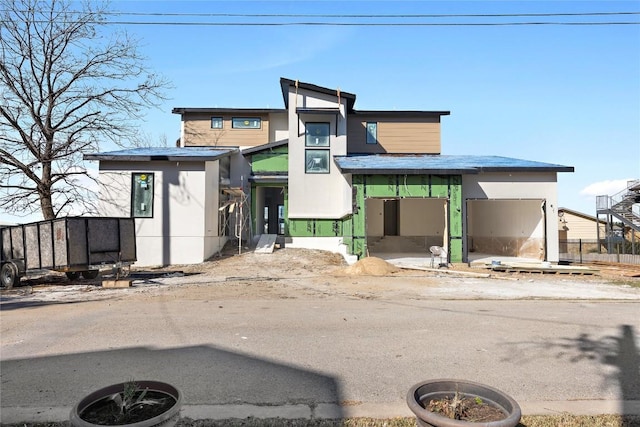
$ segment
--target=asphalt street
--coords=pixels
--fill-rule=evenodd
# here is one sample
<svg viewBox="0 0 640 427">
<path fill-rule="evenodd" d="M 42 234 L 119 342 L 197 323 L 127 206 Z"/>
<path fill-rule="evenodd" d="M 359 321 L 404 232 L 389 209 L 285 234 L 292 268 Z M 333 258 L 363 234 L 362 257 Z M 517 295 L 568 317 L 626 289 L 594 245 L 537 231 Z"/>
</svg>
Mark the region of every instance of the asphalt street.
<svg viewBox="0 0 640 427">
<path fill-rule="evenodd" d="M 200 291 L 197 297 L 183 298 L 170 292 L 137 296 L 121 296 L 89 301 L 53 301 L 34 304 L 12 304 L 5 299 L 1 310 L 0 399 L 2 423 L 66 420 L 71 406 L 94 389 L 133 378 L 167 381 L 180 388 L 185 395 L 183 415 L 197 419 L 254 416 L 317 417 L 366 416 L 411 416 L 404 399 L 409 387 L 418 381 L 436 378 L 457 378 L 482 382 L 507 392 L 519 402 L 525 414 L 562 412 L 583 413 L 640 413 L 640 300 L 446 300 L 402 297 L 381 299 L 343 295 L 293 294 L 289 297 L 249 297 L 250 293 L 220 297 Z"/>
</svg>

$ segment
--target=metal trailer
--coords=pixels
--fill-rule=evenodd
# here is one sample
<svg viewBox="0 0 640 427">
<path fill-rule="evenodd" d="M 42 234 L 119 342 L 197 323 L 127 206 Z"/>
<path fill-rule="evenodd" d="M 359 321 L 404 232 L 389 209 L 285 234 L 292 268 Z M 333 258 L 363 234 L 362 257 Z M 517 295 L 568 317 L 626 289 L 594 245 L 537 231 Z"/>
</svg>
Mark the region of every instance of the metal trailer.
<svg viewBox="0 0 640 427">
<path fill-rule="evenodd" d="M 135 223 L 133 218 L 103 217 L 65 217 L 20 225 L 0 227 L 0 284 L 8 288 L 18 284 L 21 277 L 30 272 L 41 270 L 52 270 L 66 273 L 69 279 L 76 279 L 81 276 L 86 279 L 94 279 L 98 276 L 100 267 L 110 264 L 119 269 L 136 261 Z"/>
</svg>

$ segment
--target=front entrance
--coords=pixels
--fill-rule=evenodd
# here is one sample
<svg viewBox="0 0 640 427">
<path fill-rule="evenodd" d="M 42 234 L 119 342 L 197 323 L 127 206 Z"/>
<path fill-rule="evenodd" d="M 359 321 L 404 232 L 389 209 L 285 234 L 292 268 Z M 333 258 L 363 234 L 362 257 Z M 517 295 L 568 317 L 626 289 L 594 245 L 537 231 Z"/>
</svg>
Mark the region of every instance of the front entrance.
<svg viewBox="0 0 640 427">
<path fill-rule="evenodd" d="M 255 222 L 255 234 L 270 234 L 285 235 L 285 219 L 286 215 L 285 200 L 285 187 L 267 187 L 260 186 L 255 188 L 255 207 L 254 211 L 256 215 Z"/>
</svg>

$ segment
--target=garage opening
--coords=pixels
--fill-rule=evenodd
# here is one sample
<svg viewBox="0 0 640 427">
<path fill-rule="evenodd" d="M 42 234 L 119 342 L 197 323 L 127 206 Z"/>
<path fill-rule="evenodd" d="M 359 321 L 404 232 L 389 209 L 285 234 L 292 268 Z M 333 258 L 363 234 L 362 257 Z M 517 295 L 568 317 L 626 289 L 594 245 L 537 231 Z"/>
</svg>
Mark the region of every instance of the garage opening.
<svg viewBox="0 0 640 427">
<path fill-rule="evenodd" d="M 370 255 L 379 255 L 385 253 L 419 254 L 421 257 L 429 253 L 429 246 L 448 246 L 447 237 L 447 199 L 443 198 L 367 198 L 365 202 L 366 206 L 366 226 L 367 248 Z"/>
<path fill-rule="evenodd" d="M 523 258 L 540 261 L 546 259 L 545 201 L 541 199 L 513 200 L 505 200 L 489 199 L 487 200 L 467 200 L 467 257 L 469 262 L 486 257 L 512 257 Z"/>
</svg>

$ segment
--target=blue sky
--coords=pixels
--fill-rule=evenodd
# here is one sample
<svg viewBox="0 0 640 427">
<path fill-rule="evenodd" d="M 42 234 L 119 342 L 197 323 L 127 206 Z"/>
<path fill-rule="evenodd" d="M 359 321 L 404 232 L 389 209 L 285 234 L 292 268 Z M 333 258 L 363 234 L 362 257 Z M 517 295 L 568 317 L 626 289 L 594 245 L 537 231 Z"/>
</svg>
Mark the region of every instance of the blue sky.
<svg viewBox="0 0 640 427">
<path fill-rule="evenodd" d="M 452 114 L 442 119 L 442 154 L 491 154 L 575 166 L 575 173 L 558 173 L 558 205 L 595 216 L 595 194 L 613 194 L 629 179 L 640 179 L 640 25 L 600 25 L 578 26 L 542 25 L 499 26 L 244 26 L 110 25 L 114 29 L 124 29 L 141 39 L 150 66 L 170 80 L 174 86 L 159 111 L 151 111 L 140 129 L 158 142 L 164 136 L 171 146 L 180 135 L 180 116 L 171 114 L 172 107 L 283 107 L 278 78 L 285 77 L 357 94 L 356 109 L 447 110 Z M 471 14 L 640 12 L 640 2 L 520 1 L 410 1 L 292 1 L 288 2 L 140 1 L 114 1 L 111 8 L 124 12 L 159 13 L 318 14 Z M 399 19 L 136 16 L 125 15 L 111 18 L 118 21 L 225 22 L 408 22 L 460 23 L 640 21 L 640 15 L 575 17 L 526 17 Z"/>
</svg>

